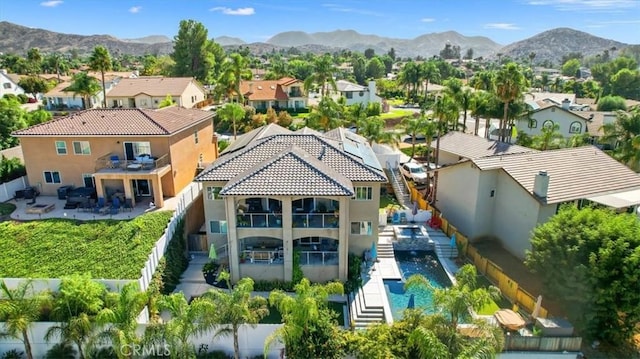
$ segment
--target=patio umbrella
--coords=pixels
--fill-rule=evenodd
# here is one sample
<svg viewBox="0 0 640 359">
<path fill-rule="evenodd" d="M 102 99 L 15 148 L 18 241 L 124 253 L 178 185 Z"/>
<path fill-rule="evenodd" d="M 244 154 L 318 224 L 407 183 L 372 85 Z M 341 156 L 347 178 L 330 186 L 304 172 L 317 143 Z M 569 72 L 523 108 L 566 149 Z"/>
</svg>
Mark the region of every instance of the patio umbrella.
<svg viewBox="0 0 640 359">
<path fill-rule="evenodd" d="M 415 307 L 415 298 L 414 294 L 411 294 L 411 295 L 408 302 L 407 309 L 414 309 Z"/>
<path fill-rule="evenodd" d="M 214 244 L 211 244 L 209 252 L 209 258 L 213 260 L 217 259 L 217 255 L 216 250 Z"/>
<path fill-rule="evenodd" d="M 375 240 L 373 243 L 372 241 L 372 245 L 371 249 L 370 254 L 372 260 L 375 261 L 377 260 L 377 250 Z"/>
<path fill-rule="evenodd" d="M 456 248 L 456 235 L 454 232 L 451 237 L 450 243 L 451 249 L 451 257 L 453 257 L 453 249 Z"/>
<path fill-rule="evenodd" d="M 541 310 L 542 295 L 539 295 L 536 302 L 533 310 L 532 315 L 533 318 L 537 318 L 539 316 L 540 308 Z"/>
<path fill-rule="evenodd" d="M 515 125 L 514 127 L 513 125 L 512 130 L 511 137 L 513 140 L 517 139 L 518 133 L 518 131 Z"/>
</svg>

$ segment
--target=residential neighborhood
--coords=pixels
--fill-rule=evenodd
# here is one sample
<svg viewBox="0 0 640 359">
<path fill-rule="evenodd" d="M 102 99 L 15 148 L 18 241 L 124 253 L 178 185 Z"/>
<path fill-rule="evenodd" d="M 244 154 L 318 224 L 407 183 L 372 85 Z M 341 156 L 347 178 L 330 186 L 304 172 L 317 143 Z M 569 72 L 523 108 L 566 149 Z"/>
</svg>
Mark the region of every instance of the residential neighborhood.
<svg viewBox="0 0 640 359">
<path fill-rule="evenodd" d="M 0 358 L 126 358 L 149 357 L 198 358 L 640 358 L 640 179 L 640 56 L 637 47 L 562 27 L 502 46 L 488 38 L 448 32 L 400 40 L 348 30 L 314 33 L 288 30 L 257 44 L 222 35 L 208 23 L 184 17 L 171 24 L 173 35 L 144 38 L 66 34 L 0 21 L 0 107 Z M 212 16 L 252 18 L 266 9 L 212 7 L 187 3 L 166 15 L 173 19 L 193 7 Z M 368 8 L 398 13 L 372 3 L 357 11 L 337 4 L 299 5 L 325 15 L 370 16 Z M 68 9 L 69 1 L 42 2 L 37 10 Z M 155 10 L 136 5 L 126 13 L 141 18 Z M 440 25 L 439 19 L 423 17 L 422 26 Z M 494 24 L 494 30 L 515 24 Z"/>
</svg>

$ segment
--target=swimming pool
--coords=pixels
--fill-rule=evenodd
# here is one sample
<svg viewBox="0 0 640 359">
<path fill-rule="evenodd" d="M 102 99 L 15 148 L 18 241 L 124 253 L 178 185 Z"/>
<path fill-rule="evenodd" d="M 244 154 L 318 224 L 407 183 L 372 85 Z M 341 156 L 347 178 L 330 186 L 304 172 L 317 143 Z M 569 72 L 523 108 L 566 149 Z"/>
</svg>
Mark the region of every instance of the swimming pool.
<svg viewBox="0 0 640 359">
<path fill-rule="evenodd" d="M 435 253 L 431 251 L 396 251 L 395 256 L 397 264 L 405 279 L 414 274 L 421 274 L 431 281 L 433 286 L 437 288 L 447 287 L 451 286 L 451 282 L 439 261 Z M 405 292 L 404 287 L 404 282 L 401 280 L 391 280 L 387 279 L 383 281 L 386 291 L 394 320 L 398 320 L 402 318 L 402 313 L 408 307 L 412 294 L 414 298 L 415 308 L 422 308 L 428 313 L 436 313 L 433 303 L 433 291 L 427 288 L 411 288 Z"/>
<path fill-rule="evenodd" d="M 422 226 L 415 225 L 413 226 L 394 226 L 395 235 L 397 239 L 408 238 L 425 237 L 429 236 L 425 230 Z"/>
</svg>

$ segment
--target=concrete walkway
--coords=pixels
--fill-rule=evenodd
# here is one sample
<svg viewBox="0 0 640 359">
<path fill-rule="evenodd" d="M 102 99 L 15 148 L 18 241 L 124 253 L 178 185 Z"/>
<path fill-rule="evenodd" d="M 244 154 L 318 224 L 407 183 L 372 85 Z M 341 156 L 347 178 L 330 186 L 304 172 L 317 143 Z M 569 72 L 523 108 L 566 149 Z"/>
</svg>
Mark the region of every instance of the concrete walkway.
<svg viewBox="0 0 640 359">
<path fill-rule="evenodd" d="M 174 292 L 178 292 L 182 291 L 187 299 L 201 295 L 209 289 L 214 288 L 205 281 L 202 271 L 203 267 L 210 260 L 206 254 L 192 254 L 192 258 L 187 269 L 183 274 L 179 285 L 175 288 Z"/>
</svg>

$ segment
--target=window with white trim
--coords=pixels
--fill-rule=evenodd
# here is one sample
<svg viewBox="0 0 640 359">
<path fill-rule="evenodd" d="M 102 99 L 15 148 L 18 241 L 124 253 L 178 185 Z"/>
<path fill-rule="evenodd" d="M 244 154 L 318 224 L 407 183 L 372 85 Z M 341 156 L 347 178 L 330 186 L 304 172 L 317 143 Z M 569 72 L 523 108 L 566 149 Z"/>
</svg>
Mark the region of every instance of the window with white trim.
<svg viewBox="0 0 640 359">
<path fill-rule="evenodd" d="M 87 141 L 75 141 L 73 142 L 74 154 L 79 155 L 90 155 L 91 153 L 90 147 L 90 143 Z"/>
<path fill-rule="evenodd" d="M 372 187 L 355 187 L 355 199 L 358 200 L 372 200 L 372 194 L 373 190 Z"/>
<path fill-rule="evenodd" d="M 542 127 L 545 128 L 550 129 L 548 128 L 553 128 L 554 126 L 554 122 L 550 120 L 546 120 L 545 122 L 544 120 Z"/>
<path fill-rule="evenodd" d="M 213 233 L 226 234 L 227 232 L 227 221 L 210 221 L 210 232 Z"/>
<path fill-rule="evenodd" d="M 44 171 L 43 174 L 45 183 L 55 184 L 56 183 L 61 183 L 61 177 L 59 171 Z"/>
<path fill-rule="evenodd" d="M 572 133 L 581 133 L 582 131 L 582 124 L 578 121 L 576 121 L 571 123 L 569 132 Z"/>
<path fill-rule="evenodd" d="M 368 221 L 361 221 L 357 222 L 351 222 L 351 234 L 360 235 L 371 235 L 372 233 L 372 223 Z"/>
<path fill-rule="evenodd" d="M 67 154 L 67 150 L 66 143 L 65 141 L 55 141 L 55 145 L 57 154 L 60 155 L 65 155 Z"/>
<path fill-rule="evenodd" d="M 218 187 L 208 186 L 206 188 L 206 196 L 207 200 L 221 200 L 222 198 L 219 194 L 219 193 L 222 189 L 222 187 Z"/>
</svg>

